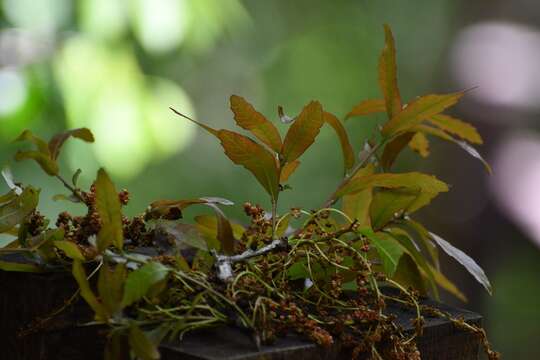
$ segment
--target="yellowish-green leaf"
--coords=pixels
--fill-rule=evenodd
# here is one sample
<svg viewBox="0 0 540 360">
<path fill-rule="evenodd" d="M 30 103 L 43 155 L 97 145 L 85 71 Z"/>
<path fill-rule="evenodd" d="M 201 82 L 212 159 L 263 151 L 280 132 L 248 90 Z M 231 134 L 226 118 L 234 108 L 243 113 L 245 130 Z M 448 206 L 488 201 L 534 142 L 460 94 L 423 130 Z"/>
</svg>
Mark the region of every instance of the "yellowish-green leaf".
<svg viewBox="0 0 540 360">
<path fill-rule="evenodd" d="M 33 144 L 37 147 L 38 151 L 49 157 L 50 157 L 50 153 L 47 142 L 41 138 L 35 135 L 29 130 L 25 130 L 14 140 L 17 142 L 24 141 L 28 141 Z"/>
<path fill-rule="evenodd" d="M 165 279 L 168 274 L 170 269 L 164 265 L 158 262 L 150 262 L 129 274 L 125 283 L 123 299 L 122 300 L 122 307 L 128 306 L 139 300 L 146 295 L 150 288 L 155 284 Z"/>
<path fill-rule="evenodd" d="M 483 142 L 481 137 L 476 128 L 469 123 L 453 117 L 443 114 L 435 115 L 428 119 L 430 123 L 447 132 L 456 135 L 465 140 L 473 144 L 482 144 Z"/>
<path fill-rule="evenodd" d="M 127 274 L 126 268 L 124 264 L 116 264 L 113 271 L 107 264 L 103 264 L 99 272 L 98 285 L 98 293 L 103 304 L 110 314 L 114 314 L 121 310 L 122 306 L 124 282 Z"/>
<path fill-rule="evenodd" d="M 289 162 L 285 164 L 281 170 L 280 179 L 280 184 L 283 184 L 287 182 L 289 178 L 294 172 L 298 167 L 300 165 L 300 161 L 298 160 L 294 160 L 293 162 Z"/>
<path fill-rule="evenodd" d="M 410 103 L 400 112 L 392 117 L 384 126 L 382 130 L 382 134 L 387 137 L 391 136 L 400 132 L 405 131 L 429 118 L 442 112 L 446 109 L 454 105 L 463 95 L 462 91 L 457 93 L 453 93 L 441 95 L 435 94 L 423 96 L 418 98 Z"/>
<path fill-rule="evenodd" d="M 62 241 L 54 241 L 53 243 L 55 247 L 61 250 L 65 253 L 65 255 L 74 260 L 78 260 L 82 261 L 86 260 L 79 248 L 74 242 L 65 240 L 60 240 Z"/>
<path fill-rule="evenodd" d="M 360 233 L 368 238 L 370 242 L 375 248 L 381 260 L 385 274 L 390 277 L 393 277 L 398 265 L 400 257 L 404 254 L 404 250 L 396 240 L 389 236 L 381 237 L 386 234 L 382 233 L 375 233 L 370 229 L 363 228 L 359 230 Z"/>
<path fill-rule="evenodd" d="M 99 169 L 95 184 L 96 188 L 96 209 L 101 219 L 101 228 L 98 234 L 97 241 L 98 250 L 101 252 L 111 245 L 113 245 L 118 249 L 123 249 L 123 235 L 122 220 L 121 205 L 114 185 L 107 174 L 104 169 Z"/>
<path fill-rule="evenodd" d="M 7 200 L 11 197 L 11 200 L 0 205 L 0 233 L 6 232 L 22 222 L 26 216 L 28 216 L 37 206 L 39 199 L 40 190 L 34 188 L 28 185 L 19 196 L 7 196 L 3 199 Z"/>
<path fill-rule="evenodd" d="M 425 295 L 427 294 L 426 284 L 417 264 L 413 259 L 408 253 L 404 253 L 400 258 L 397 268 L 394 275 L 393 280 L 397 282 L 405 288 L 409 288 L 410 287 L 420 292 L 420 294 Z"/>
<path fill-rule="evenodd" d="M 36 151 L 18 151 L 15 155 L 15 160 L 20 161 L 30 159 L 36 161 L 40 166 L 48 175 L 52 176 L 56 176 L 59 172 L 59 167 L 55 160 L 51 159 L 48 154 L 42 152 Z"/>
<path fill-rule="evenodd" d="M 389 120 L 391 119 L 401 111 L 401 99 L 397 81 L 396 49 L 393 36 L 389 25 L 384 25 L 385 37 L 385 45 L 380 56 L 378 69 L 379 75 L 379 85 L 385 100 L 385 105 Z"/>
<path fill-rule="evenodd" d="M 323 117 L 324 121 L 330 125 L 336 133 L 339 139 L 342 151 L 344 163 L 344 168 L 346 172 L 353 167 L 355 160 L 354 150 L 351 145 L 346 131 L 343 125 L 339 119 L 332 114 L 328 112 L 323 112 Z"/>
<path fill-rule="evenodd" d="M 386 144 L 384 148 L 383 153 L 381 157 L 381 166 L 386 170 L 390 169 L 400 153 L 407 145 L 411 140 L 414 134 L 411 132 L 407 132 L 396 137 Z"/>
<path fill-rule="evenodd" d="M 440 193 L 448 191 L 448 186 L 443 182 L 431 175 L 415 172 L 408 173 L 384 173 L 368 175 L 353 179 L 338 190 L 336 194 L 338 198 L 344 195 L 357 192 L 372 187 L 395 188 L 405 187 L 407 188 L 418 189 L 420 193 L 416 200 L 409 206 L 408 211 L 413 212 L 430 203 L 431 200 Z"/>
<path fill-rule="evenodd" d="M 105 321 L 110 317 L 106 310 L 104 306 L 98 300 L 91 288 L 87 278 L 86 273 L 81 262 L 78 260 L 74 260 L 72 266 L 72 273 L 80 288 L 80 293 L 83 298 L 93 310 L 95 313 L 95 319 L 98 321 Z"/>
<path fill-rule="evenodd" d="M 288 162 L 292 162 L 302 155 L 313 143 L 321 128 L 324 122 L 323 115 L 323 110 L 321 104 L 317 101 L 313 101 L 306 105 L 303 109 L 289 129 L 284 140 L 282 154 L 283 158 Z"/>
<path fill-rule="evenodd" d="M 460 300 L 464 302 L 468 301 L 466 296 L 460 291 L 458 287 L 443 274 L 439 271 L 430 265 L 428 265 L 432 273 L 433 273 L 434 279 L 439 286 L 453 295 Z"/>
<path fill-rule="evenodd" d="M 86 142 L 90 143 L 94 142 L 94 137 L 92 133 L 89 129 L 85 128 L 77 128 L 79 129 L 74 129 L 63 132 L 56 135 L 49 141 L 48 145 L 50 156 L 54 161 L 58 158 L 61 148 L 66 140 L 70 137 L 78 138 Z"/>
<path fill-rule="evenodd" d="M 43 272 L 43 269 L 38 266 L 34 264 L 24 263 L 20 263 L 4 261 L 0 260 L 0 270 L 4 271 L 19 272 L 23 272 L 36 273 Z"/>
<path fill-rule="evenodd" d="M 279 182 L 277 162 L 275 156 L 262 146 L 255 142 L 249 138 L 234 132 L 226 130 L 220 130 L 217 135 L 221 142 L 227 156 L 236 164 L 242 166 L 251 172 L 272 198 L 273 200 L 277 199 Z"/>
<path fill-rule="evenodd" d="M 412 138 L 408 145 L 409 145 L 410 148 L 421 156 L 425 158 L 429 156 L 430 151 L 429 150 L 429 142 L 426 136 L 421 132 L 416 132 Z"/>
<path fill-rule="evenodd" d="M 384 100 L 380 99 L 367 99 L 369 100 L 364 100 L 359 103 L 347 114 L 345 119 L 352 117 L 359 116 L 363 116 L 372 114 L 385 112 L 386 108 Z"/>
<path fill-rule="evenodd" d="M 372 199 L 372 188 L 367 188 L 357 192 L 344 195 L 342 201 L 342 209 L 346 215 L 352 219 L 356 219 L 361 227 L 371 227 L 371 223 L 369 213 L 370 206 Z M 367 166 L 359 170 L 355 176 L 357 178 L 373 174 L 375 168 L 374 168 L 373 164 L 368 164 Z"/>
<path fill-rule="evenodd" d="M 160 359 L 160 354 L 157 347 L 141 329 L 134 324 L 130 327 L 129 334 L 129 342 L 130 348 L 138 359 L 143 360 L 156 360 Z"/>
<path fill-rule="evenodd" d="M 240 96 L 232 95 L 230 99 L 230 106 L 237 124 L 244 129 L 249 131 L 258 139 L 267 145 L 276 152 L 281 152 L 282 142 L 281 137 L 276 127 L 263 115 L 254 109 L 253 106 Z"/>
<path fill-rule="evenodd" d="M 396 215 L 400 215 L 407 211 L 420 194 L 420 190 L 417 188 L 408 188 L 392 188 L 388 189 L 384 188 L 379 188 L 374 191 L 373 198 L 369 209 L 372 227 L 375 231 L 381 229 L 395 218 Z"/>
</svg>

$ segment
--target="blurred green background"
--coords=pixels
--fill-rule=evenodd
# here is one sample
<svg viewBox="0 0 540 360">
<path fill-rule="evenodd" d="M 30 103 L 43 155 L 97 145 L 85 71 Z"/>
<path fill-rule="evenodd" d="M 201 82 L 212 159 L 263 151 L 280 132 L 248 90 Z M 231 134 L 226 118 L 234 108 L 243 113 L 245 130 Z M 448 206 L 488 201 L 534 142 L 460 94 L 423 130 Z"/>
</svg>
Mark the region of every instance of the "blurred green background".
<svg viewBox="0 0 540 360">
<path fill-rule="evenodd" d="M 454 91 L 474 86 L 480 86 L 454 113 L 478 126 L 487 139 L 482 151 L 494 164 L 496 176 L 489 180 L 481 165 L 448 144 L 432 143 L 433 156 L 424 161 L 411 153 L 402 155 L 398 170 L 415 168 L 436 174 L 454 187 L 419 217 L 432 229 L 476 258 L 494 282 L 495 294 L 490 298 L 464 271 L 450 261 L 444 265 L 453 280 L 463 284 L 470 304 L 459 304 L 449 297 L 444 300 L 483 313 L 490 338 L 507 359 L 540 359 L 535 341 L 540 332 L 540 282 L 536 277 L 540 269 L 540 218 L 521 214 L 538 214 L 540 195 L 532 184 L 529 197 L 522 182 L 540 179 L 540 156 L 537 119 L 540 90 L 529 84 L 540 76 L 527 58 L 540 59 L 540 44 L 536 28 L 540 23 L 540 6 L 533 1 L 519 0 L 520 6 L 510 7 L 506 1 L 462 1 L 440 0 L 392 1 L 302 0 L 296 1 L 178 0 L 0 0 L 0 163 L 10 163 L 17 181 L 39 185 L 45 201 L 64 189 L 31 163 L 12 163 L 16 146 L 10 142 L 26 127 L 46 138 L 63 129 L 86 126 L 94 132 L 98 141 L 92 145 L 70 140 L 62 154 L 63 174 L 67 177 L 81 167 L 83 184 L 90 185 L 98 168 L 104 165 L 119 186 L 132 192 L 128 213 L 139 214 L 153 199 L 219 196 L 233 200 L 238 206 L 226 210 L 231 217 L 244 222 L 240 206 L 245 200 L 269 206 L 263 191 L 246 170 L 230 164 L 217 141 L 168 110 L 169 105 L 216 128 L 233 128 L 234 122 L 227 105 L 230 94 L 242 95 L 284 131 L 276 116 L 279 104 L 292 116 L 313 98 L 341 118 L 360 100 L 379 96 L 376 65 L 383 42 L 382 24 L 391 24 L 397 41 L 399 82 L 404 100 L 425 93 Z M 289 181 L 293 189 L 282 196 L 281 211 L 292 206 L 317 207 L 338 182 L 342 171 L 341 155 L 335 134 L 326 127 L 303 159 L 300 169 Z M 375 117 L 348 121 L 346 125 L 357 152 L 383 119 Z M 67 204 L 43 201 L 40 210 L 52 218 Z M 521 154 L 522 137 L 530 142 L 529 166 Z M 518 186 L 526 202 L 516 202 L 512 190 Z M 529 45 L 532 38 L 539 53 L 530 53 L 531 46 L 515 46 L 519 41 Z"/>
</svg>

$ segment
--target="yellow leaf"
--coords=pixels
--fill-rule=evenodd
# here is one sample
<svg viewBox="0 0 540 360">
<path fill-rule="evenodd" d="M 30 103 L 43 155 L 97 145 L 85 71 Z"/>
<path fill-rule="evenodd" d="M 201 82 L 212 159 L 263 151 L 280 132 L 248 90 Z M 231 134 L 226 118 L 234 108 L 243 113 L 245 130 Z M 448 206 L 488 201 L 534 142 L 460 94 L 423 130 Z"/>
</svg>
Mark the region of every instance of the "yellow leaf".
<svg viewBox="0 0 540 360">
<path fill-rule="evenodd" d="M 123 248 L 123 232 L 121 206 L 116 189 L 114 185 L 107 174 L 104 169 L 99 169 L 95 184 L 96 188 L 96 208 L 101 220 L 101 228 L 98 234 L 97 241 L 98 250 L 102 253 L 108 246 L 113 245 L 120 250 Z"/>
<path fill-rule="evenodd" d="M 414 151 L 424 158 L 429 156 L 429 142 L 425 135 L 420 132 L 416 132 L 409 143 L 409 147 Z"/>
<path fill-rule="evenodd" d="M 252 105 L 248 103 L 245 99 L 239 96 L 232 95 L 230 99 L 230 106 L 237 124 L 241 127 L 251 132 L 254 136 L 267 145 L 276 152 L 280 152 L 282 145 L 282 141 L 279 133 L 276 127 L 260 113 L 254 109 Z"/>
<path fill-rule="evenodd" d="M 440 113 L 457 102 L 463 95 L 462 91 L 457 93 L 453 93 L 441 95 L 435 94 L 423 96 L 418 98 L 410 103 L 400 112 L 392 117 L 384 126 L 382 130 L 382 134 L 387 137 L 391 136 L 400 132 L 405 131 L 431 117 Z"/>
<path fill-rule="evenodd" d="M 306 105 L 303 109 L 289 129 L 285 138 L 283 146 L 282 154 L 285 161 L 290 162 L 294 161 L 306 151 L 308 147 L 312 145 L 316 137 L 319 133 L 324 121 L 323 118 L 323 112 L 321 104 L 315 100 Z"/>
<path fill-rule="evenodd" d="M 156 360 L 160 359 L 160 354 L 155 344 L 150 340 L 146 334 L 135 325 L 131 325 L 129 332 L 129 344 L 131 349 L 137 358 L 143 360 Z"/>
<path fill-rule="evenodd" d="M 401 99 L 397 82 L 396 52 L 393 35 L 389 26 L 385 24 L 384 28 L 385 32 L 385 45 L 379 59 L 379 66 L 378 70 L 379 74 L 379 85 L 385 100 L 386 109 L 389 119 L 391 119 L 401 111 Z"/>
<path fill-rule="evenodd" d="M 355 160 L 354 152 L 349 140 L 347 133 L 342 123 L 332 114 L 328 112 L 323 112 L 323 120 L 327 123 L 333 128 L 337 135 L 339 139 L 341 145 L 343 156 L 345 172 L 353 167 Z"/>
<path fill-rule="evenodd" d="M 111 315 L 119 311 L 122 307 L 123 292 L 124 284 L 127 274 L 126 268 L 124 264 L 116 264 L 114 270 L 110 269 L 108 265 L 104 263 L 100 269 L 98 281 L 98 293 L 103 304 Z"/>
<path fill-rule="evenodd" d="M 234 132 L 226 130 L 220 130 L 217 135 L 221 142 L 227 156 L 236 164 L 242 166 L 251 172 L 274 200 L 277 198 L 279 181 L 278 176 L 278 171 L 277 162 L 275 156 L 263 147 L 249 138 Z"/>
<path fill-rule="evenodd" d="M 82 264 L 79 260 L 74 260 L 72 266 L 72 273 L 80 288 L 80 293 L 83 298 L 94 311 L 96 320 L 101 321 L 106 321 L 109 317 L 103 305 L 99 302 L 97 298 L 93 292 L 87 279 L 85 271 Z"/>
<path fill-rule="evenodd" d="M 295 160 L 292 162 L 286 163 L 284 167 L 281 170 L 280 178 L 280 182 L 281 184 L 286 183 L 289 178 L 292 174 L 297 168 L 300 164 L 300 160 Z"/>
<path fill-rule="evenodd" d="M 42 152 L 36 151 L 18 151 L 15 155 L 15 160 L 18 161 L 29 159 L 36 161 L 40 166 L 48 175 L 52 176 L 56 176 L 59 172 L 59 167 L 57 163 L 46 154 Z"/>
<path fill-rule="evenodd" d="M 408 173 L 384 173 L 374 174 L 352 179 L 351 181 L 341 187 L 336 193 L 336 197 L 340 197 L 347 194 L 356 192 L 373 187 L 394 188 L 398 188 L 402 187 L 414 189 L 418 189 L 420 193 L 418 197 L 409 207 L 407 211 L 412 212 L 426 205 L 436 196 L 441 192 L 448 192 L 448 187 L 445 183 L 430 175 L 416 172 Z"/>
<path fill-rule="evenodd" d="M 55 241 L 53 242 L 54 246 L 61 250 L 70 258 L 74 260 L 79 260 L 84 262 L 85 258 L 81 252 L 77 244 L 71 241 L 63 240 L 59 241 Z"/>
<path fill-rule="evenodd" d="M 371 223 L 369 213 L 370 206 L 372 199 L 372 188 L 368 188 L 355 193 L 351 193 L 343 196 L 342 203 L 342 209 L 344 213 L 352 219 L 358 220 L 359 225 L 363 227 L 371 227 Z M 355 177 L 358 178 L 373 174 L 374 170 L 374 166 L 372 164 L 368 164 L 367 166 L 359 170 Z"/>
<path fill-rule="evenodd" d="M 429 122 L 441 129 L 447 132 L 458 136 L 464 140 L 474 144 L 482 144 L 483 142 L 481 137 L 476 128 L 469 123 L 463 121 L 459 119 L 443 114 L 438 114 L 428 119 Z"/>
<path fill-rule="evenodd" d="M 384 112 L 386 108 L 384 100 L 378 99 L 367 99 L 369 100 L 364 100 L 355 106 L 354 106 L 352 110 L 347 114 L 345 119 L 355 116 L 363 116 L 375 113 L 379 113 Z"/>
</svg>

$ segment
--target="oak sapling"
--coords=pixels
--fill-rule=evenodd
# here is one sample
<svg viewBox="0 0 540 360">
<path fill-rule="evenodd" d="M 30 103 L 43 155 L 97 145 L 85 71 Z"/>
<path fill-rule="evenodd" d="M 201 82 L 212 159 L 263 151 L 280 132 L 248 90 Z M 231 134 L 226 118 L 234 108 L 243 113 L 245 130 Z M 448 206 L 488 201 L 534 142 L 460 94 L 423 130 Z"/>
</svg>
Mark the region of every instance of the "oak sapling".
<svg viewBox="0 0 540 360">
<path fill-rule="evenodd" d="M 483 329 L 421 304 L 418 298 L 429 295 L 437 299 L 441 288 L 466 301 L 464 294 L 439 271 L 440 249 L 458 261 L 491 293 L 491 285 L 483 270 L 469 256 L 413 219 L 417 211 L 448 190 L 447 184 L 431 175 L 414 171 L 398 173 L 391 170 L 400 153 L 408 147 L 423 157 L 429 156 L 429 140 L 439 138 L 456 144 L 491 169 L 471 144 L 483 143 L 474 126 L 445 113 L 463 97 L 464 92 L 422 95 L 405 104 L 397 83 L 396 50 L 390 27 L 385 26 L 385 44 L 379 59 L 378 76 L 382 98 L 360 101 L 347 115 L 345 120 L 383 112 L 387 119 L 376 138 L 364 140 L 362 157 L 357 159 L 343 122 L 326 110 L 319 101 L 311 101 L 295 116 L 286 115 L 282 107 L 278 107 L 278 117 L 289 126 L 284 137 L 267 117 L 255 109 L 247 100 L 234 94 L 229 100 L 235 124 L 251 134 L 247 136 L 231 130 L 212 128 L 172 108 L 175 113 L 196 124 L 220 141 L 227 158 L 248 170 L 268 195 L 270 211 L 248 202 L 243 205 L 248 225 L 231 222 L 223 209 L 234 204 L 227 199 L 211 197 L 156 200 L 140 215 L 130 218 L 121 212 L 130 199 L 127 190 L 118 190 L 103 168 L 99 170 L 95 181 L 88 190 L 78 186 L 79 169 L 68 181 L 61 173 L 58 161 L 64 142 L 72 137 L 91 143 L 95 139 L 88 128 L 75 129 L 56 135 L 48 142 L 27 130 L 16 139 L 33 145 L 35 149 L 18 151 L 15 160 L 33 160 L 49 175 L 58 179 L 68 192 L 53 197 L 58 201 L 71 201 L 87 209 L 82 217 L 63 212 L 52 223 L 38 212 L 39 189 L 16 182 L 8 169 L 1 172 L 11 190 L 0 197 L 0 232 L 12 236 L 12 242 L 0 249 L 0 254 L 20 253 L 27 257 L 26 264 L 0 261 L 0 271 L 45 272 L 54 267 L 69 269 L 80 288 L 63 307 L 43 316 L 41 327 L 74 302 L 80 294 L 95 316 L 87 322 L 105 326 L 109 330 L 105 356 L 111 360 L 127 350 L 140 359 L 159 359 L 158 344 L 165 339 L 178 340 L 188 331 L 211 326 L 230 325 L 248 329 L 257 344 L 266 343 L 293 331 L 325 347 L 337 342 L 350 350 L 353 358 L 420 359 L 415 340 L 421 335 L 424 314 L 447 317 L 457 326 L 480 336 L 486 353 L 493 360 L 499 356 L 491 349 Z M 322 127 L 328 125 L 335 131 L 343 157 L 343 178 L 318 209 L 295 208 L 280 214 L 277 206 L 288 181 L 301 167 L 301 156 L 313 146 Z M 415 310 L 415 332 L 403 333 L 385 311 L 386 304 L 395 302 Z M 191 219 L 183 219 L 186 207 L 210 206 L 214 215 L 200 214 Z M 388 295 L 380 287 L 392 287 L 398 290 Z M 140 248 L 152 249 L 142 254 Z"/>
</svg>

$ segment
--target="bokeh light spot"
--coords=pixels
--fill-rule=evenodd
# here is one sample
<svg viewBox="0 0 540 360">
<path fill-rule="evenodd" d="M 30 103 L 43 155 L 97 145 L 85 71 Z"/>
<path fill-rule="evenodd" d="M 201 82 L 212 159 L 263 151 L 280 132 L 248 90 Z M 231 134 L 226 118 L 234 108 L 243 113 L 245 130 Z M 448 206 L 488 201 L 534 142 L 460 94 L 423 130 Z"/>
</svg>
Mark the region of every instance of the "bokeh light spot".
<svg viewBox="0 0 540 360">
<path fill-rule="evenodd" d="M 18 72 L 14 70 L 4 69 L 0 71 L 0 116 L 6 116 L 15 112 L 25 103 L 27 96 L 27 86 L 24 77 Z"/>
</svg>

